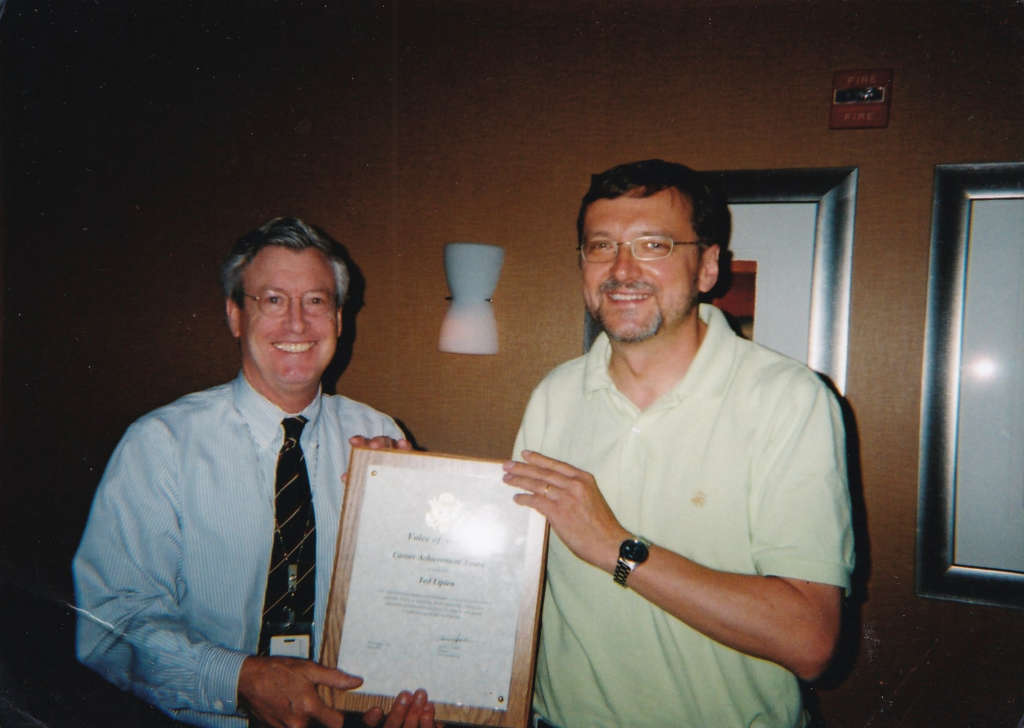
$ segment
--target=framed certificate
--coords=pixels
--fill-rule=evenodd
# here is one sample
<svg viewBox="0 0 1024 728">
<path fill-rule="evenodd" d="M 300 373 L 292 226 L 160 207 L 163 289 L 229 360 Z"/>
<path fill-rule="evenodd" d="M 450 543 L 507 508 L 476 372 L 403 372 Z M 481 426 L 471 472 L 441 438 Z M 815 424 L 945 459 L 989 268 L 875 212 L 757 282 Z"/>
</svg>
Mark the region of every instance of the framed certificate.
<svg viewBox="0 0 1024 728">
<path fill-rule="evenodd" d="M 406 451 L 355 448 L 351 457 L 320 663 L 364 678 L 363 686 L 350 692 L 320 687 L 325 702 L 340 710 L 363 711 L 377 705 L 388 711 L 400 690 L 426 689 L 439 721 L 524 728 L 529 720 L 547 525 L 541 514 L 512 500 L 515 491 L 503 482 L 502 462 Z"/>
</svg>

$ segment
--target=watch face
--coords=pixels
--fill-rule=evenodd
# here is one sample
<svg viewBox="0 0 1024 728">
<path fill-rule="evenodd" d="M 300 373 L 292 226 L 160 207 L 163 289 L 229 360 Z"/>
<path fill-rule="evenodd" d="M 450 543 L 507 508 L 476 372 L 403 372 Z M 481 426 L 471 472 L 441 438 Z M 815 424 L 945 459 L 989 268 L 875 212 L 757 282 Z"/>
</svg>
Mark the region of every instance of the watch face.
<svg viewBox="0 0 1024 728">
<path fill-rule="evenodd" d="M 621 544 L 619 554 L 621 558 L 638 563 L 644 562 L 648 556 L 648 547 L 643 542 L 636 540 L 627 540 Z"/>
</svg>

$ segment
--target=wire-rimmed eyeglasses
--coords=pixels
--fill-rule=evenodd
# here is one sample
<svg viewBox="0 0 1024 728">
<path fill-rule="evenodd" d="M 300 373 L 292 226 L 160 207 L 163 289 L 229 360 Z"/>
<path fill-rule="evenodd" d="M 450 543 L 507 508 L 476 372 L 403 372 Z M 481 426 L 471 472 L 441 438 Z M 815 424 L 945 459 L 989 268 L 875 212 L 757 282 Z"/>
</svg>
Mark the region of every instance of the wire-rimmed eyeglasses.
<svg viewBox="0 0 1024 728">
<path fill-rule="evenodd" d="M 325 291 L 309 291 L 296 298 L 300 301 L 301 309 L 304 314 L 311 317 L 322 317 L 332 315 L 337 309 L 337 300 L 335 294 Z M 244 296 L 255 301 L 260 311 L 267 316 L 276 317 L 281 317 L 286 315 L 290 309 L 293 297 L 287 294 L 272 290 L 263 291 L 259 296 L 243 291 Z"/>
<path fill-rule="evenodd" d="M 598 238 L 583 241 L 578 247 L 582 258 L 585 262 L 598 263 L 609 262 L 617 258 L 619 247 L 623 245 L 628 247 L 633 257 L 639 260 L 656 260 L 669 256 L 676 246 L 698 245 L 703 244 L 704 240 L 686 241 L 675 241 L 667 236 L 648 235 L 638 237 L 628 241 L 616 241 Z"/>
</svg>

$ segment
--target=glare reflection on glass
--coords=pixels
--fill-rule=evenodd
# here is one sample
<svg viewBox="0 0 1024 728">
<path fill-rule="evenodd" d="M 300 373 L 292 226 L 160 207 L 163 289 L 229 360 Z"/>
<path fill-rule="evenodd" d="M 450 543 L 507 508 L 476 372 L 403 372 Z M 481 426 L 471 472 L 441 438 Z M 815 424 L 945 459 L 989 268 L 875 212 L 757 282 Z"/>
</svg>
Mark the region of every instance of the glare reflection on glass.
<svg viewBox="0 0 1024 728">
<path fill-rule="evenodd" d="M 993 379 L 998 372 L 999 368 L 997 362 L 989 356 L 979 356 L 969 363 L 966 368 L 967 373 L 971 375 L 974 379 L 983 381 Z"/>
<path fill-rule="evenodd" d="M 460 523 L 456 537 L 461 547 L 473 556 L 482 557 L 490 556 L 501 551 L 506 540 L 506 529 L 501 523 L 495 511 L 491 508 L 486 507 L 477 511 Z"/>
</svg>

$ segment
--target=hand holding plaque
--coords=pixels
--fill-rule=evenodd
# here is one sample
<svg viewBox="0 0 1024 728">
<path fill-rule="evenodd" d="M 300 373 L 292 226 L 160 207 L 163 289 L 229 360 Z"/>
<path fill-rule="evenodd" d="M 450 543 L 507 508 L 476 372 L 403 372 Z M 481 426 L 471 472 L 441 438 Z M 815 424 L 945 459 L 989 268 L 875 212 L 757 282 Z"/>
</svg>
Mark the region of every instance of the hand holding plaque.
<svg viewBox="0 0 1024 728">
<path fill-rule="evenodd" d="M 324 700 L 340 709 L 361 710 L 383 703 L 386 708 L 404 686 L 424 687 L 435 705 L 437 719 L 496 726 L 525 726 L 528 720 L 546 529 L 545 520 L 533 510 L 515 504 L 503 480 L 502 462 L 429 454 L 356 448 L 353 453 L 347 484 L 321 662 L 364 678 L 363 686 L 348 693 L 323 688 Z"/>
</svg>

